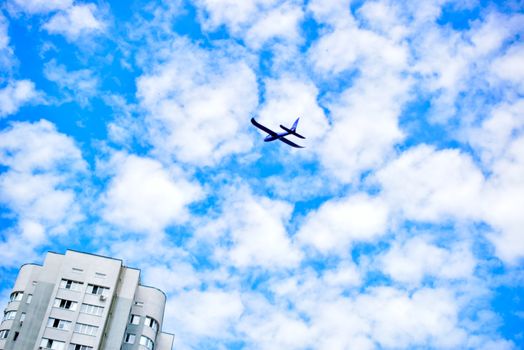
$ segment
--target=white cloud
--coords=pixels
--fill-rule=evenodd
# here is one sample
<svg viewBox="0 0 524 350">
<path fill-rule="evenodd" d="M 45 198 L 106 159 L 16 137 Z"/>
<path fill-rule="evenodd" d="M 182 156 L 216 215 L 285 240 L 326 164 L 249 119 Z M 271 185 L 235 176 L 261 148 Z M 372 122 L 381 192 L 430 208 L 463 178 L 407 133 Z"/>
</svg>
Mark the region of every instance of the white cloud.
<svg viewBox="0 0 524 350">
<path fill-rule="evenodd" d="M 391 38 L 394 42 L 398 42 L 407 36 L 408 32 L 407 26 L 405 26 L 406 18 L 405 19 L 406 13 L 402 11 L 401 6 L 398 4 L 388 1 L 373 1 L 369 2 L 365 2 L 359 9 L 357 14 L 363 17 L 365 24 L 382 35 Z"/>
<path fill-rule="evenodd" d="M 54 82 L 66 93 L 67 99 L 75 99 L 79 102 L 81 106 L 85 106 L 89 103 L 89 99 L 97 95 L 98 92 L 99 80 L 93 71 L 88 69 L 84 69 L 73 71 L 68 71 L 64 65 L 58 65 L 54 59 L 44 66 L 44 76 L 49 80 Z"/>
<path fill-rule="evenodd" d="M 333 31 L 323 35 L 311 48 L 309 52 L 309 58 L 315 67 L 319 72 L 331 74 L 336 74 L 352 68 L 354 69 L 363 68 L 373 70 L 380 66 L 379 70 L 388 69 L 393 69 L 398 70 L 406 67 L 408 55 L 407 48 L 403 44 L 395 42 L 372 31 L 358 28 L 354 23 L 351 22 L 340 27 L 336 27 Z"/>
<path fill-rule="evenodd" d="M 102 216 L 106 221 L 124 229 L 135 232 L 147 232 L 158 233 L 170 225 L 188 220 L 188 211 L 187 206 L 201 198 L 203 193 L 200 186 L 188 180 L 185 174 L 176 167 L 167 168 L 154 159 L 118 153 L 104 167 L 114 174 L 110 180 L 106 191 L 103 196 Z"/>
<path fill-rule="evenodd" d="M 467 155 L 453 149 L 435 150 L 432 146 L 420 145 L 401 154 L 399 158 L 391 162 L 377 172 L 374 177 L 382 187 L 382 197 L 388 202 L 391 207 L 402 214 L 404 218 L 423 221 L 438 221 L 451 218 L 460 220 L 475 219 L 480 216 L 481 196 L 485 178 Z"/>
<path fill-rule="evenodd" d="M 291 216 L 293 207 L 286 202 L 254 195 L 248 190 L 242 187 L 238 190 L 228 190 L 223 194 L 225 198 L 221 205 L 220 217 L 201 224 L 197 232 L 198 239 L 208 240 L 215 248 L 215 260 L 226 262 L 240 268 L 255 267 L 259 266 L 270 269 L 280 267 L 294 267 L 300 262 L 301 253 L 293 244 L 287 232 L 286 225 Z M 222 243 L 220 247 L 215 246 Z"/>
<path fill-rule="evenodd" d="M 9 4 L 11 6 L 15 9 L 23 11 L 32 14 L 42 14 L 59 10 L 65 10 L 72 6 L 74 0 L 11 0 Z"/>
<path fill-rule="evenodd" d="M 524 109 L 524 99 L 520 99 L 512 103 L 503 103 L 493 107 L 487 116 L 478 127 L 472 127 L 465 130 L 464 132 L 466 140 L 472 145 L 479 154 L 484 164 L 490 168 L 492 167 L 493 163 L 502 157 L 510 145 L 515 135 L 524 132 L 524 118 L 522 118 L 522 112 Z"/>
<path fill-rule="evenodd" d="M 0 12 L 0 73 L 8 72 L 14 65 L 14 53 L 13 49 L 9 46 L 10 40 L 8 32 L 8 20 Z"/>
<path fill-rule="evenodd" d="M 273 305 L 266 299 L 257 293 L 248 294 L 244 297 L 245 311 L 239 323 L 238 328 L 248 340 L 250 349 L 304 349 L 310 344 L 312 335 L 306 322 L 298 317 L 292 312 L 287 312 L 277 305 Z"/>
<path fill-rule="evenodd" d="M 493 242 L 496 248 L 497 255 L 506 262 L 514 264 L 519 262 L 524 256 L 524 235 L 522 229 L 524 222 L 524 217 L 521 212 L 524 207 L 524 166 L 524 136 L 520 135 L 511 142 L 506 151 L 493 165 L 493 173 L 490 177 L 487 185 L 485 198 L 483 198 L 483 205 L 485 219 L 495 228 L 496 232 L 488 236 Z"/>
<path fill-rule="evenodd" d="M 372 339 L 385 348 L 406 348 L 410 346 L 417 346 L 443 348 L 456 348 L 462 345 L 466 337 L 466 332 L 458 326 L 459 306 L 452 293 L 444 289 L 423 288 L 410 295 L 405 292 L 389 287 L 378 287 L 365 294 L 358 296 L 355 301 L 355 310 L 364 318 L 370 321 Z"/>
<path fill-rule="evenodd" d="M 273 39 L 283 40 L 284 42 L 295 43 L 301 40 L 299 29 L 299 24 L 303 17 L 303 12 L 299 2 L 295 1 L 282 2 L 275 0 L 250 0 L 242 1 L 220 0 L 200 0 L 195 2 L 200 10 L 199 17 L 204 29 L 208 31 L 215 30 L 223 25 L 228 29 L 233 36 L 239 37 L 243 38 L 247 46 L 257 49 L 269 41 Z"/>
<path fill-rule="evenodd" d="M 308 9 L 313 15 L 316 20 L 320 23 L 326 23 L 331 25 L 334 27 L 338 27 L 350 23 L 354 20 L 350 12 L 350 0 L 311 0 L 308 5 Z"/>
<path fill-rule="evenodd" d="M 307 7 L 318 21 L 326 24 L 327 28 L 313 44 L 308 51 L 308 59 L 322 79 L 329 81 L 340 73 L 349 74 L 355 72 L 351 86 L 341 92 L 328 95 L 326 106 L 332 119 L 331 128 L 323 141 L 317 147 L 321 162 L 328 171 L 344 182 L 352 182 L 357 180 L 362 172 L 376 168 L 388 157 L 394 144 L 401 141 L 405 136 L 397 124 L 403 106 L 408 100 L 413 81 L 406 73 L 409 69 L 408 62 L 410 55 L 407 45 L 403 42 L 403 25 L 396 20 L 382 24 L 388 28 L 381 33 L 363 28 L 351 14 L 348 3 L 344 1 L 331 1 L 326 4 L 313 1 Z M 371 4 L 360 9 L 369 19 L 377 14 L 372 13 Z M 393 36 L 389 28 L 396 25 L 399 34 Z M 379 23 L 373 19 L 373 23 Z"/>
<path fill-rule="evenodd" d="M 389 210 L 386 204 L 378 198 L 374 198 L 364 194 L 355 194 L 339 200 L 331 200 L 325 203 L 316 211 L 309 213 L 297 234 L 297 239 L 301 244 L 312 247 L 323 253 L 336 252 L 344 252 L 353 242 L 364 241 L 371 241 L 386 233 L 388 228 Z"/>
<path fill-rule="evenodd" d="M 2 257 L 3 265 L 9 267 L 18 267 L 22 264 L 28 261 L 34 261 L 38 259 L 38 255 L 35 251 L 35 248 L 47 242 L 47 237 L 45 233 L 45 228 L 40 224 L 34 221 L 29 220 L 26 220 L 19 222 L 18 227 L 9 230 L 3 231 L 4 240 L 0 244 L 0 259 Z"/>
<path fill-rule="evenodd" d="M 349 88 L 328 105 L 332 119 L 332 126 L 322 143 L 317 146 L 320 160 L 326 169 L 341 180 L 346 182 L 355 181 L 363 171 L 370 170 L 380 166 L 393 150 L 393 145 L 403 139 L 404 135 L 398 124 L 398 119 L 403 105 L 407 98 L 410 83 L 399 75 L 385 73 L 379 77 L 361 77 Z"/>
<path fill-rule="evenodd" d="M 467 329 L 462 326 L 459 317 L 464 304 L 470 303 L 470 296 L 463 293 L 459 299 L 453 290 L 441 288 L 423 288 L 410 291 L 385 286 L 369 287 L 364 290 L 351 288 L 338 289 L 325 284 L 325 278 L 318 278 L 315 273 L 296 274 L 268 284 L 272 292 L 272 298 L 279 307 L 277 312 L 271 307 L 264 307 L 269 317 L 258 315 L 258 327 L 271 330 L 271 326 L 264 323 L 274 321 L 297 330 L 288 341 L 300 344 L 298 348 L 337 349 L 357 348 L 361 349 L 422 347 L 427 348 L 464 348 L 466 343 L 471 339 Z M 256 308 L 246 301 L 246 315 L 256 314 Z M 308 328 L 302 339 L 297 339 L 296 335 L 301 333 L 304 326 Z M 255 344 L 264 344 L 269 338 L 269 334 L 265 340 L 261 335 Z M 280 314 L 278 319 L 271 317 L 275 313 Z M 249 327 L 249 320 L 243 327 Z"/>
<path fill-rule="evenodd" d="M 448 27 L 442 27 L 434 23 L 424 26 L 423 36 L 413 32 L 414 38 L 412 48 L 413 54 L 416 59 L 411 71 L 422 78 L 420 82 L 422 89 L 434 95 L 431 102 L 430 116 L 432 121 L 443 123 L 447 121 L 456 114 L 457 110 L 456 100 L 460 98 L 460 94 L 476 93 L 478 89 L 492 89 L 486 82 L 493 78 L 485 74 L 491 70 L 497 71 L 496 66 L 492 61 L 500 55 L 500 50 L 507 41 L 512 40 L 521 30 L 522 15 L 507 16 L 495 12 L 491 12 L 481 20 L 473 22 L 470 30 L 462 32 L 455 31 Z M 477 87 L 472 91 L 471 86 Z"/>
<path fill-rule="evenodd" d="M 494 60 L 491 66 L 491 71 L 499 78 L 510 82 L 516 85 L 517 89 L 520 93 L 524 93 L 524 70 L 522 62 L 524 61 L 524 45 L 512 45 L 504 55 Z"/>
<path fill-rule="evenodd" d="M 252 140 L 248 135 L 245 126 L 258 101 L 257 86 L 254 73 L 244 61 L 225 57 L 219 51 L 206 51 L 182 41 L 176 41 L 172 47 L 165 49 L 163 63 L 154 66 L 151 73 L 137 79 L 137 94 L 143 107 L 146 111 L 146 121 L 151 142 L 156 148 L 155 152 L 162 157 L 175 157 L 182 162 L 201 165 L 213 165 L 232 154 L 247 152 L 251 148 Z"/>
<path fill-rule="evenodd" d="M 155 286 L 166 293 L 178 292 L 185 290 L 192 289 L 199 286 L 201 283 L 201 276 L 199 276 L 191 264 L 183 261 L 172 259 L 167 266 L 161 265 L 155 265 L 143 270 L 144 277 L 143 277 L 147 285 Z M 150 253 L 154 255 L 154 250 Z"/>
<path fill-rule="evenodd" d="M 245 38 L 246 44 L 254 48 L 258 48 L 263 44 L 274 38 L 280 39 L 292 43 L 299 42 L 301 38 L 298 25 L 303 16 L 303 12 L 300 7 L 289 3 L 285 3 L 280 6 L 269 11 L 263 15 L 258 14 L 257 19 L 260 18 L 255 24 L 248 29 Z"/>
<path fill-rule="evenodd" d="M 315 174 L 309 175 L 303 175 L 293 176 L 292 178 L 279 176 L 272 176 L 265 179 L 265 184 L 269 189 L 268 191 L 273 195 L 291 202 L 295 202 L 318 196 L 319 194 L 326 195 L 337 192 L 337 187 L 332 183 L 326 183 L 324 175 Z"/>
<path fill-rule="evenodd" d="M 53 124 L 43 120 L 35 123 L 17 123 L 0 133 L 0 163 L 8 169 L 0 175 L 0 201 L 10 212 L 17 221 L 17 227 L 7 232 L 7 238 L 2 248 L 5 257 L 10 257 L 9 262 L 16 265 L 34 256 L 33 249 L 47 242 L 49 235 L 64 234 L 83 218 L 75 190 L 75 182 L 85 170 L 85 163 L 73 140 L 57 131 Z"/>
<path fill-rule="evenodd" d="M 0 51 L 4 51 L 4 50 L 8 49 L 10 39 L 8 33 L 8 25 L 7 20 L 4 16 L 0 14 Z"/>
<path fill-rule="evenodd" d="M 10 80 L 6 86 L 0 89 L 0 117 L 2 117 L 16 113 L 22 105 L 32 102 L 37 101 L 40 95 L 36 90 L 33 82 L 29 80 Z"/>
<path fill-rule="evenodd" d="M 434 277 L 440 280 L 447 279 L 466 280 L 472 276 L 475 266 L 475 260 L 469 248 L 463 244 L 454 246 L 450 249 L 443 248 L 435 245 L 428 241 L 428 237 L 422 237 L 418 236 L 408 240 L 401 245 L 395 244 L 380 259 L 379 265 L 383 271 L 394 279 L 401 282 L 408 283 L 415 286 L 419 285 L 426 276 Z"/>
<path fill-rule="evenodd" d="M 231 338 L 231 329 L 237 325 L 244 309 L 240 294 L 236 291 L 232 291 L 211 289 L 203 291 L 194 290 L 185 292 L 181 292 L 170 298 L 167 305 L 166 316 L 168 323 L 173 324 L 178 334 L 177 338 L 181 344 L 193 344 L 197 347 L 199 339 L 204 339 L 212 336 L 215 340 Z"/>
<path fill-rule="evenodd" d="M 79 150 L 71 138 L 58 132 L 53 124 L 45 120 L 40 120 L 39 122 L 33 123 L 14 123 L 13 127 L 2 131 L 0 141 L 0 162 L 16 171 L 21 173 L 46 172 L 57 171 L 57 169 L 71 169 L 75 171 L 83 171 L 87 165 L 82 158 Z"/>
<path fill-rule="evenodd" d="M 53 34 L 60 34 L 65 36 L 68 40 L 73 41 L 86 34 L 96 33 L 100 33 L 104 31 L 106 26 L 105 22 L 100 17 L 99 10 L 95 4 L 82 4 L 68 7 L 62 11 L 57 13 L 47 22 L 43 26 L 44 29 Z"/>
<path fill-rule="evenodd" d="M 328 128 L 327 118 L 317 102 L 318 90 L 314 84 L 303 80 L 287 76 L 279 79 L 269 79 L 265 81 L 265 102 L 259 114 L 260 118 L 259 121 L 273 130 L 280 130 L 280 124 L 290 127 L 297 117 L 301 117 L 297 128 L 297 132 L 305 136 L 306 140 L 298 140 L 301 145 L 315 144 L 319 139 L 323 137 Z"/>
</svg>

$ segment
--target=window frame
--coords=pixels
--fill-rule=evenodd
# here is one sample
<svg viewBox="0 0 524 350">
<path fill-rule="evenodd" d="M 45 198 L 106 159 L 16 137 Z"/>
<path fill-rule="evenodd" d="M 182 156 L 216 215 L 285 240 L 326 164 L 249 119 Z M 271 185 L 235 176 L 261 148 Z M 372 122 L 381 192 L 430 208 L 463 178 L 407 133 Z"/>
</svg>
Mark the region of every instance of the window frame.
<svg viewBox="0 0 524 350">
<path fill-rule="evenodd" d="M 141 320 L 141 316 L 137 314 L 131 314 L 129 324 L 138 325 L 139 325 Z M 139 320 L 136 323 L 132 321 L 135 319 Z"/>
<path fill-rule="evenodd" d="M 139 345 L 145 346 L 147 349 L 152 350 L 154 349 L 154 341 L 150 338 L 144 335 L 141 335 L 140 338 Z M 142 342 L 145 341 L 145 344 Z"/>
<path fill-rule="evenodd" d="M 17 310 L 8 310 L 10 311 L 5 311 L 4 314 L 2 321 L 13 320 L 16 318 Z M 11 316 L 12 314 L 12 318 Z"/>
<path fill-rule="evenodd" d="M 15 291 L 11 293 L 10 298 L 10 302 L 19 301 L 21 301 L 22 300 L 24 295 L 24 291 Z"/>
<path fill-rule="evenodd" d="M 62 278 L 59 285 L 59 288 L 73 291 L 80 292 L 82 291 L 82 287 L 84 283 L 78 281 Z"/>
</svg>

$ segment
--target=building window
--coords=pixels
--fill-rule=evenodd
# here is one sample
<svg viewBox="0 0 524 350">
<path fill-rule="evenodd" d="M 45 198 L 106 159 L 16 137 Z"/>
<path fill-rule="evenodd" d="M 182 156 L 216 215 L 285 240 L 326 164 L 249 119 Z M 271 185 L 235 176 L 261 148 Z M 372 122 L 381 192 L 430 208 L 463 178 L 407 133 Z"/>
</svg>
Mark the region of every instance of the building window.
<svg viewBox="0 0 524 350">
<path fill-rule="evenodd" d="M 29 294 L 27 295 L 26 304 L 30 304 L 32 300 L 33 295 L 31 294 Z"/>
<path fill-rule="evenodd" d="M 69 321 L 53 318 L 49 318 L 47 325 L 47 327 L 55 328 L 64 330 L 68 330 L 70 329 L 71 321 Z"/>
<path fill-rule="evenodd" d="M 69 310 L 74 311 L 76 311 L 78 303 L 74 301 L 56 298 L 54 302 L 53 307 Z"/>
<path fill-rule="evenodd" d="M 56 340 L 45 338 L 43 338 L 40 344 L 40 348 L 41 347 L 44 349 L 60 350 L 64 350 L 65 346 L 65 342 L 63 342 Z"/>
<path fill-rule="evenodd" d="M 81 306 L 81 312 L 84 313 L 98 316 L 102 316 L 104 308 L 99 306 L 88 304 L 83 303 Z"/>
<path fill-rule="evenodd" d="M 13 292 L 10 297 L 10 301 L 21 301 L 24 293 L 20 291 L 15 291 L 17 292 Z"/>
<path fill-rule="evenodd" d="M 106 274 L 98 272 L 95 272 L 95 276 L 101 278 L 105 278 L 106 276 Z"/>
<path fill-rule="evenodd" d="M 20 316 L 20 318 L 19 322 L 22 323 L 24 322 L 26 315 L 25 311 L 24 313 L 23 311 Z"/>
<path fill-rule="evenodd" d="M 96 295 L 100 295 L 107 296 L 109 288 L 91 284 L 89 284 L 87 289 L 87 293 L 93 294 Z"/>
<path fill-rule="evenodd" d="M 98 328 L 98 327 L 90 325 L 78 323 L 76 323 L 75 328 L 75 332 L 83 334 L 95 336 L 97 332 Z"/>
<path fill-rule="evenodd" d="M 3 321 L 9 320 L 13 320 L 16 316 L 16 310 L 11 310 L 13 311 L 8 311 L 4 313 Z"/>
<path fill-rule="evenodd" d="M 139 301 L 135 301 L 134 304 L 136 306 L 142 307 L 143 306 L 143 302 Z"/>
<path fill-rule="evenodd" d="M 16 341 L 18 339 L 19 333 L 20 332 L 16 331 L 13 338 L 13 341 Z"/>
<path fill-rule="evenodd" d="M 91 350 L 94 348 L 89 346 L 84 345 L 76 344 L 71 343 L 69 346 L 68 350 Z"/>
<path fill-rule="evenodd" d="M 159 327 L 159 323 L 154 319 L 151 317 L 147 316 L 146 318 L 145 325 L 150 327 L 156 332 L 157 332 Z"/>
<path fill-rule="evenodd" d="M 83 283 L 70 280 L 62 279 L 60 283 L 60 288 L 67 289 L 75 291 L 81 291 L 81 290 Z"/>
<path fill-rule="evenodd" d="M 140 345 L 142 345 L 146 347 L 147 349 L 152 350 L 153 350 L 154 346 L 154 342 L 149 338 L 145 336 L 141 336 L 140 339 Z"/>
<path fill-rule="evenodd" d="M 73 266 L 72 270 L 75 272 L 80 273 L 84 271 L 85 270 L 78 268 L 74 268 Z"/>
<path fill-rule="evenodd" d="M 127 333 L 125 337 L 125 343 L 132 344 L 136 343 L 135 342 L 136 335 L 135 334 Z"/>
<path fill-rule="evenodd" d="M 130 320 L 130 324 L 133 324 L 138 325 L 140 322 L 140 316 L 138 315 L 136 315 L 132 314 Z"/>
<path fill-rule="evenodd" d="M 9 330 L 0 330 L 0 339 L 5 339 L 7 338 L 9 334 Z"/>
</svg>

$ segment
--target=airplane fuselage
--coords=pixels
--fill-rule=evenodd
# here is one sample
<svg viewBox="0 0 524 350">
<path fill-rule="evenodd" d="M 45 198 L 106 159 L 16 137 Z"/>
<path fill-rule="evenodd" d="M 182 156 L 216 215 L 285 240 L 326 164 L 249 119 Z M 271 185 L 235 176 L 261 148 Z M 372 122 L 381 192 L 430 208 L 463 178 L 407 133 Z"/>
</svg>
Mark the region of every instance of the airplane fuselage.
<svg viewBox="0 0 524 350">
<path fill-rule="evenodd" d="M 285 132 L 287 133 L 279 133 L 276 135 L 269 135 L 264 138 L 264 142 L 269 142 L 274 141 L 278 139 L 283 138 L 285 136 L 289 135 L 289 132 Z"/>
<path fill-rule="evenodd" d="M 264 139 L 265 142 L 270 142 L 275 140 L 279 140 L 287 144 L 292 147 L 297 148 L 305 148 L 287 139 L 285 136 L 293 135 L 299 138 L 303 139 L 306 138 L 296 132 L 296 128 L 299 120 L 299 118 L 297 118 L 292 127 L 288 128 L 282 125 L 279 126 L 287 132 L 282 133 L 278 133 L 270 129 L 259 123 L 253 118 L 251 118 L 251 122 L 256 128 L 260 129 L 268 134 Z"/>
</svg>

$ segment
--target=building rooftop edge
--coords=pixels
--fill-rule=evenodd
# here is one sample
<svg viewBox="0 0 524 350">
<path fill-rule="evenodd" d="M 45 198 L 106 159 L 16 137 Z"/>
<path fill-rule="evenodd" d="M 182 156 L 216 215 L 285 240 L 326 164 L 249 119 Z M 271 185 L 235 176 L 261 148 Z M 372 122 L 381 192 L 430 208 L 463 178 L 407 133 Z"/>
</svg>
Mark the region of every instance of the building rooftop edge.
<svg viewBox="0 0 524 350">
<path fill-rule="evenodd" d="M 123 264 L 123 260 L 121 259 L 116 258 L 102 255 L 93 253 L 86 252 L 78 250 L 72 249 L 66 249 L 65 253 L 61 253 L 54 251 L 48 251 L 47 253 L 55 254 L 64 256 L 67 251 L 99 257 L 118 261 L 120 262 L 122 267 L 133 270 L 137 270 L 137 271 L 141 272 L 141 268 L 130 267 Z M 163 294 L 166 300 L 167 300 L 167 295 L 164 291 L 157 287 L 147 285 L 143 284 L 139 281 L 139 285 L 146 288 L 156 289 L 157 290 Z M 25 263 L 21 265 L 19 269 L 21 269 L 25 266 L 27 265 L 31 265 L 41 267 L 43 266 L 43 264 L 33 263 Z"/>
<path fill-rule="evenodd" d="M 147 288 L 155 289 L 161 292 L 164 296 L 167 302 L 167 295 L 164 291 L 157 287 L 146 285 L 139 283 L 139 286 Z"/>
</svg>

